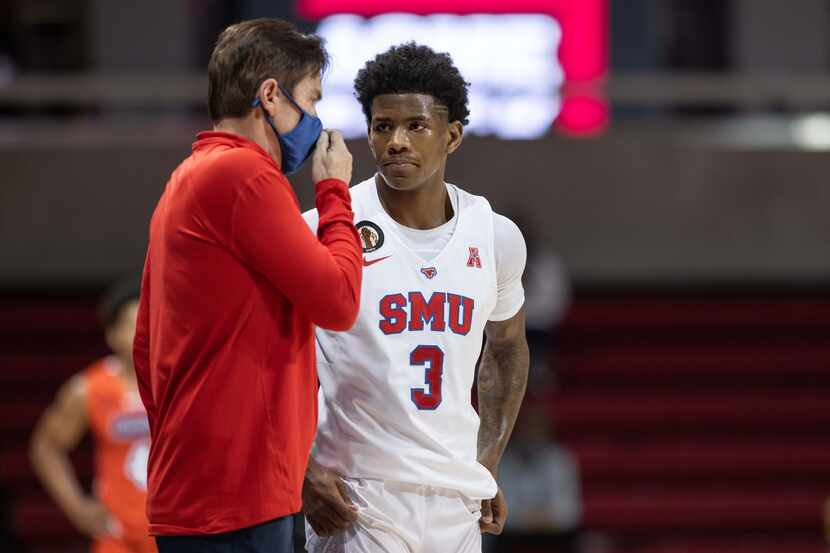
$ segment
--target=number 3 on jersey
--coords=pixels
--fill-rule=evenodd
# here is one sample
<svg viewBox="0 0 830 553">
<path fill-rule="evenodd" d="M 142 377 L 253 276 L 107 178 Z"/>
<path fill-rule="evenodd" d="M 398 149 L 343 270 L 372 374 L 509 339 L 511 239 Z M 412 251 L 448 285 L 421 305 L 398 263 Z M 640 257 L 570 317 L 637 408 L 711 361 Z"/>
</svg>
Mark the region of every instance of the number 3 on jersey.
<svg viewBox="0 0 830 553">
<path fill-rule="evenodd" d="M 423 388 L 411 388 L 411 398 L 414 404 L 421 410 L 435 410 L 440 404 L 442 400 L 442 389 L 444 354 L 438 346 L 430 345 L 420 345 L 413 350 L 410 355 L 410 365 L 415 366 L 426 366 L 425 373 L 425 383 L 428 387 L 428 392 Z"/>
</svg>

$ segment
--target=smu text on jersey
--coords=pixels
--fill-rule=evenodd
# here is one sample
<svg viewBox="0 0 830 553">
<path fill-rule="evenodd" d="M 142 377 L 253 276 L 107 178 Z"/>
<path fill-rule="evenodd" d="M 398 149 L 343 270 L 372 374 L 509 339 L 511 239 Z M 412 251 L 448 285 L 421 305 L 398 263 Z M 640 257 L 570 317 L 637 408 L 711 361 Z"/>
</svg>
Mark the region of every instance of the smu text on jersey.
<svg viewBox="0 0 830 553">
<path fill-rule="evenodd" d="M 432 332 L 445 332 L 447 328 L 455 334 L 468 335 L 472 325 L 472 317 L 475 305 L 474 299 L 457 294 L 441 292 L 433 292 L 428 302 L 420 291 L 412 291 L 405 294 L 399 293 L 385 295 L 380 301 L 379 306 L 381 318 L 379 325 L 384 334 L 398 334 L 405 330 L 414 331 L 423 331 L 426 325 Z"/>
</svg>

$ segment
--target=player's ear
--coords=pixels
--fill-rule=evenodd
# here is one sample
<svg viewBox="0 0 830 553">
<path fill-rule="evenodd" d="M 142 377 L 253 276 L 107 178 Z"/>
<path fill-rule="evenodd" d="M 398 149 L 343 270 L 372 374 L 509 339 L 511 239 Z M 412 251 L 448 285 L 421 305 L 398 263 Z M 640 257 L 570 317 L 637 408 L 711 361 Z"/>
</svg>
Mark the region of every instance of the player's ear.
<svg viewBox="0 0 830 553">
<path fill-rule="evenodd" d="M 452 154 L 461 144 L 463 137 L 463 126 L 461 122 L 456 120 L 448 124 L 448 134 L 447 153 Z"/>
<path fill-rule="evenodd" d="M 367 139 L 369 148 L 373 156 L 373 157 L 377 158 L 372 139 L 372 129 L 371 124 L 367 124 Z"/>
</svg>

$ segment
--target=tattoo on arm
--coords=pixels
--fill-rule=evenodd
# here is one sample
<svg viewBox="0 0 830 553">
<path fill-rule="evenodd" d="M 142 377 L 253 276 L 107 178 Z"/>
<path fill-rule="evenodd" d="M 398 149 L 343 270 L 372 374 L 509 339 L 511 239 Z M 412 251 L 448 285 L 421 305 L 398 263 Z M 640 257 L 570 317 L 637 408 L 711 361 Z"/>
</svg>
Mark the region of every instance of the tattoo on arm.
<svg viewBox="0 0 830 553">
<path fill-rule="evenodd" d="M 478 460 L 495 475 L 501 458 L 510 436 L 524 396 L 527 382 L 529 362 L 529 354 L 525 331 L 525 314 L 523 309 L 508 321 L 488 322 L 486 329 L 487 339 L 479 369 L 478 384 L 478 399 L 480 419 L 480 425 L 478 437 Z"/>
</svg>

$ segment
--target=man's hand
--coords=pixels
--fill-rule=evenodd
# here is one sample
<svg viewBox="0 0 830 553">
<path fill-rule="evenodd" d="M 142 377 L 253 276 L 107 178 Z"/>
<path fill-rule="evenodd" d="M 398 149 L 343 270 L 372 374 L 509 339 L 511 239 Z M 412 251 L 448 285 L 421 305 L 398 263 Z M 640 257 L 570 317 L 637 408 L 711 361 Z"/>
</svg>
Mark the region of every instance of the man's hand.
<svg viewBox="0 0 830 553">
<path fill-rule="evenodd" d="M 312 177 L 315 184 L 327 179 L 337 179 L 349 184 L 352 176 L 352 157 L 345 144 L 342 134 L 334 130 L 324 130 L 319 137 L 313 154 L 312 165 Z"/>
<path fill-rule="evenodd" d="M 357 508 L 349 499 L 345 483 L 337 474 L 322 467 L 310 460 L 302 489 L 303 512 L 307 520 L 318 536 L 329 536 L 349 527 L 357 518 Z"/>
<path fill-rule="evenodd" d="M 486 533 L 498 535 L 503 531 L 504 524 L 507 518 L 508 510 L 506 502 L 500 487 L 495 498 L 482 500 L 480 527 L 482 533 Z"/>
<path fill-rule="evenodd" d="M 93 538 L 107 535 L 116 537 L 121 534 L 121 528 L 117 521 L 112 517 L 103 505 L 97 499 L 89 497 L 85 497 L 68 511 L 69 517 L 78 530 L 88 536 Z"/>
</svg>

